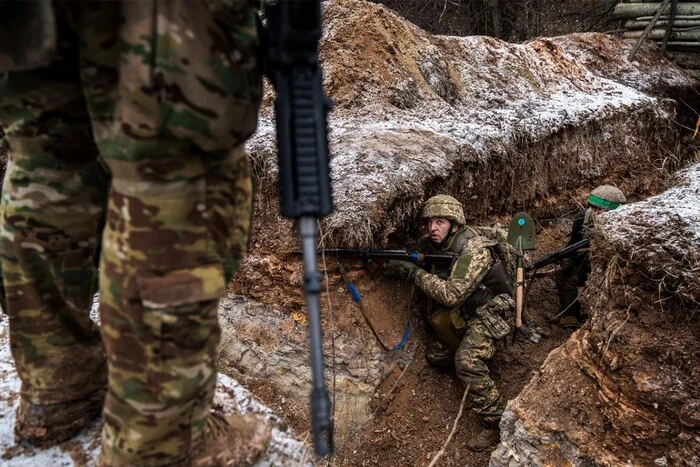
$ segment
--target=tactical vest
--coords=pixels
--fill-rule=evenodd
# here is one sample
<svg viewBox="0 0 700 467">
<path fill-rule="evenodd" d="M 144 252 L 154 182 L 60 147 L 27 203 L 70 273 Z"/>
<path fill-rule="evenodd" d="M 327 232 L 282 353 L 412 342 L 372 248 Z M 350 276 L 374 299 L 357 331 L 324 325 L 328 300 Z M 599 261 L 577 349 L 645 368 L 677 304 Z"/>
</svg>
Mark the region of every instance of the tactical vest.
<svg viewBox="0 0 700 467">
<path fill-rule="evenodd" d="M 514 281 L 507 271 L 496 250 L 497 245 L 487 247 L 493 260 L 493 264 L 482 280 L 478 288 L 471 293 L 461 308 L 461 314 L 466 317 L 477 308 L 485 304 L 495 296 L 503 293 L 513 295 L 515 288 Z M 466 242 L 478 234 L 471 229 L 464 225 L 448 239 L 442 248 L 437 248 L 425 237 L 422 242 L 427 248 L 429 253 L 450 254 L 458 258 Z M 449 279 L 452 265 L 440 267 L 433 266 L 432 272 L 442 279 Z"/>
</svg>

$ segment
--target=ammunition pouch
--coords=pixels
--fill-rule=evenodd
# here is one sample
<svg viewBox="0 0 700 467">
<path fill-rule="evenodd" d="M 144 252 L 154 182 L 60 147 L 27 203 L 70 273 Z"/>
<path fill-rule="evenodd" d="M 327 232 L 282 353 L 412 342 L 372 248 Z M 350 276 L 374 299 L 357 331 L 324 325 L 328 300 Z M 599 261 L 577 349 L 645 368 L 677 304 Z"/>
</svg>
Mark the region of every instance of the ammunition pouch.
<svg viewBox="0 0 700 467">
<path fill-rule="evenodd" d="M 477 289 L 473 291 L 461 306 L 449 310 L 443 309 L 434 313 L 429 320 L 440 341 L 456 352 L 466 329 L 466 321 L 475 314 L 484 325 L 495 340 L 508 334 L 510 328 L 501 315 L 515 307 L 512 297 L 514 290 L 514 284 L 501 261 L 497 260 L 489 270 Z"/>
<path fill-rule="evenodd" d="M 507 335 L 510 331 L 510 327 L 501 315 L 515 307 L 515 302 L 511 296 L 506 294 L 500 294 L 484 305 L 479 307 L 475 310 L 475 314 L 486 328 L 490 335 L 495 339 L 499 339 Z"/>
<path fill-rule="evenodd" d="M 491 290 L 495 295 L 506 294 L 513 295 L 515 289 L 515 285 L 513 279 L 508 273 L 503 263 L 500 259 L 497 259 L 493 266 L 490 269 L 480 284 Z"/>
</svg>

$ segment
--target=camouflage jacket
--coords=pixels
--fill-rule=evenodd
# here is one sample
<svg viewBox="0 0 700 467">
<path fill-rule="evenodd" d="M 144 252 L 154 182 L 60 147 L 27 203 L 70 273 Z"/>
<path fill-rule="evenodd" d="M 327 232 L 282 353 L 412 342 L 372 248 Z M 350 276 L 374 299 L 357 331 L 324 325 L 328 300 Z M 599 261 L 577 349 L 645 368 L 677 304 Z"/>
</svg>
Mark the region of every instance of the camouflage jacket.
<svg viewBox="0 0 700 467">
<path fill-rule="evenodd" d="M 427 236 L 422 238 L 417 247 L 417 251 L 424 253 L 430 253 L 451 254 L 457 257 L 449 269 L 441 271 L 434 268 L 429 271 L 419 271 L 416 275 L 414 280 L 417 286 L 431 299 L 443 306 L 452 308 L 461 306 L 474 291 L 480 286 L 481 282 L 495 262 L 489 247 L 495 246 L 497 242 L 482 236 L 476 235 L 463 226 L 458 231 L 449 237 L 440 245 L 435 245 Z"/>
</svg>

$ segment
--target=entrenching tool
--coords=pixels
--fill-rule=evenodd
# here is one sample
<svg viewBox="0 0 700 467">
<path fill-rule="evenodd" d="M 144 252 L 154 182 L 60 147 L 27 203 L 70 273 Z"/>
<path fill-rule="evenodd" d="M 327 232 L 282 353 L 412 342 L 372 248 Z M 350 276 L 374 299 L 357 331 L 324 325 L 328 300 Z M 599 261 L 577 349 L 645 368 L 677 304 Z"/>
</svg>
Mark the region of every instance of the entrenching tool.
<svg viewBox="0 0 700 467">
<path fill-rule="evenodd" d="M 526 212 L 521 212 L 516 214 L 509 225 L 507 242 L 511 245 L 518 251 L 515 298 L 516 304 L 516 314 L 514 338 L 518 328 L 522 327 L 524 275 L 523 252 L 529 250 L 534 250 L 536 246 L 536 231 L 534 223 L 531 217 Z"/>
</svg>

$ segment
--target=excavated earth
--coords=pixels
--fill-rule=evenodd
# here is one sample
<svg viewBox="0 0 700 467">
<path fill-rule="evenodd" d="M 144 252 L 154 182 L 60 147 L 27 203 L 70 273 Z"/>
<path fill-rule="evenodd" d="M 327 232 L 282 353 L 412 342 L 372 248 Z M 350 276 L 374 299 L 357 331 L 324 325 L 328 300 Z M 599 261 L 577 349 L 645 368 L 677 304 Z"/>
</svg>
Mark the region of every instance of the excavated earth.
<svg viewBox="0 0 700 467">
<path fill-rule="evenodd" d="M 325 88 L 336 105 L 328 120 L 335 211 L 320 221 L 320 247 L 408 247 L 422 235 L 417 219 L 420 204 L 435 193 L 451 193 L 463 202 L 468 223 L 506 225 L 517 211 L 527 210 L 538 223 L 538 244 L 528 261 L 565 245 L 571 220 L 592 187 L 611 182 L 628 194 L 631 205 L 607 215 L 596 233 L 591 281 L 582 299 L 590 320 L 579 330 L 565 327 L 556 316 L 558 306 L 550 274 L 530 282 L 523 332 L 505 339 L 489 367 L 509 405 L 502 422 L 502 441 L 493 453 L 470 453 L 466 444 L 477 425 L 467 405 L 437 466 L 529 465 L 697 465 L 698 439 L 697 311 L 698 167 L 675 179 L 674 171 L 699 159 L 691 138 L 700 102 L 697 81 L 659 55 L 653 45 L 644 45 L 631 63 L 625 58 L 633 44 L 602 33 L 575 34 L 512 44 L 488 37 L 431 36 L 382 6 L 358 0 L 330 0 L 324 3 L 324 34 L 321 46 Z M 298 450 L 298 441 L 308 441 L 310 374 L 301 263 L 293 252 L 299 246 L 293 223 L 279 216 L 272 90 L 267 89 L 258 131 L 248 144 L 256 185 L 253 230 L 248 255 L 221 303 L 222 343 L 219 370 L 242 384 L 268 407 L 253 409 L 268 414 L 292 450 L 275 445 L 261 465 L 428 465 L 446 441 L 460 409 L 464 388 L 451 371 L 439 371 L 425 364 L 420 294 L 405 284 L 377 276 L 358 260 L 342 261 L 363 300 L 354 303 L 340 275 L 337 258 L 325 257 L 319 261 L 326 289 L 321 301 L 327 385 L 334 403 L 335 453 L 329 460 L 312 460 Z M 78 455 L 71 455 L 74 465 L 85 465 L 96 446 L 93 432 Z M 10 391 L 0 401 L 10 408 L 16 401 L 16 384 L 3 383 Z M 0 320 L 0 344 L 6 345 L 6 325 Z M 19 459 L 6 443 L 4 459 Z M 11 373 L 9 364 L 0 368 L 1 381 Z M 9 409 L 0 412 L 0 421 L 12 417 Z M 408 336 L 400 350 L 390 350 Z"/>
<path fill-rule="evenodd" d="M 700 297 L 700 164 L 679 174 L 680 185 L 660 195 L 621 208 L 603 216 L 595 233 L 592 252 L 592 272 L 589 278 L 585 299 L 591 312 L 590 321 L 563 345 L 550 353 L 540 370 L 515 400 L 510 402 L 501 424 L 503 441 L 491 458 L 490 466 L 539 465 L 653 465 L 700 466 Z"/>
<path fill-rule="evenodd" d="M 518 210 L 526 210 L 541 224 L 536 258 L 565 244 L 571 219 L 590 189 L 600 183 L 615 183 L 635 202 L 657 193 L 669 184 L 669 174 L 696 155 L 678 148 L 696 122 L 685 114 L 697 101 L 697 81 L 658 55 L 654 46 L 643 46 L 632 63 L 625 58 L 632 44 L 604 34 L 576 34 L 512 44 L 487 37 L 431 36 L 382 6 L 355 0 L 327 1 L 324 12 L 325 30 L 321 47 L 325 87 L 336 106 L 328 119 L 335 211 L 320 222 L 321 247 L 408 247 L 422 234 L 416 218 L 421 202 L 436 193 L 447 192 L 462 200 L 469 223 L 507 223 Z M 336 258 L 327 257 L 318 262 L 328 291 L 321 298 L 327 383 L 335 403 L 336 452 L 329 462 L 335 465 L 427 465 L 446 440 L 459 409 L 463 388 L 452 372 L 432 369 L 423 362 L 423 323 L 411 287 L 373 275 L 359 260 L 343 260 L 346 271 L 363 298 L 359 304 L 351 299 L 340 276 Z M 301 263 L 292 252 L 299 247 L 293 223 L 279 216 L 272 90 L 267 89 L 260 127 L 249 145 L 257 185 L 254 226 L 249 255 L 230 287 L 229 299 L 224 302 L 221 370 L 241 381 L 301 432 L 309 429 L 308 400 L 310 377 Z M 558 325 L 553 281 L 548 277 L 536 280 L 528 295 L 528 328 L 512 342 L 502 344 L 491 368 L 495 379 L 507 399 L 516 400 L 551 352 L 565 342 L 574 330 Z M 465 446 L 476 424 L 468 407 L 439 465 L 488 465 L 490 453 L 473 454 Z M 412 325 L 409 340 L 400 351 L 387 351 L 402 340 L 409 321 Z M 565 373 L 558 384 L 573 383 Z"/>
</svg>

